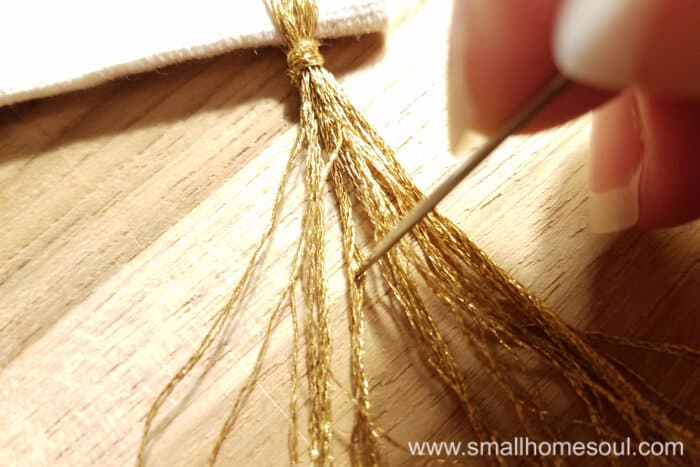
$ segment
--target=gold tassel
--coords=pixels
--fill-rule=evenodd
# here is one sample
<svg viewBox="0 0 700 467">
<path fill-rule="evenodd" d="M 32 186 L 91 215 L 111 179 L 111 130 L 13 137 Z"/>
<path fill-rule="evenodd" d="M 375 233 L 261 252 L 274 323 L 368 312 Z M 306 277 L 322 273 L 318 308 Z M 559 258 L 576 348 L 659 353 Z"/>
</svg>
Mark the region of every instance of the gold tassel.
<svg viewBox="0 0 700 467">
<path fill-rule="evenodd" d="M 353 465 L 381 465 L 383 444 L 397 444 L 373 422 L 365 363 L 364 275 L 355 281 L 355 269 L 363 262 L 356 238 L 356 224 L 363 218 L 369 221 L 375 241 L 383 237 L 423 197 L 396 159 L 393 152 L 346 97 L 339 84 L 324 67 L 315 35 L 317 12 L 313 0 L 267 0 L 269 11 L 288 46 L 287 59 L 291 83 L 298 89 L 301 100 L 299 133 L 279 187 L 270 223 L 226 306 L 216 314 L 213 324 L 196 351 L 162 391 L 146 416 L 136 465 L 143 466 L 153 421 L 163 403 L 217 339 L 273 232 L 283 200 L 284 188 L 297 158 L 303 153 L 307 196 L 302 225 L 302 234 L 294 259 L 288 290 L 273 312 L 253 371 L 244 385 L 220 433 L 209 460 L 212 466 L 259 373 L 271 331 L 286 305 L 291 308 L 294 331 L 291 402 L 290 459 L 293 465 L 299 461 L 296 439 L 297 359 L 298 321 L 294 290 L 300 283 L 304 298 L 307 380 L 310 399 L 309 460 L 321 467 L 333 463 L 333 420 L 330 397 L 333 377 L 330 366 L 332 345 L 325 265 L 324 185 L 330 179 L 339 210 L 349 303 L 351 394 L 356 406 L 350 453 Z M 524 387 L 517 377 L 534 361 L 569 387 L 585 409 L 584 419 L 571 422 L 589 428 L 589 435 L 604 440 L 683 440 L 688 451 L 700 449 L 698 436 L 668 416 L 666 408 L 650 400 L 650 394 L 673 406 L 651 388 L 637 374 L 600 349 L 600 343 L 631 346 L 699 361 L 700 352 L 685 347 L 642 343 L 572 329 L 496 265 L 450 221 L 434 211 L 413 229 L 411 238 L 405 238 L 379 262 L 382 283 L 390 292 L 395 304 L 392 312 L 406 324 L 426 364 L 461 404 L 467 422 L 478 441 L 501 441 L 498 430 L 480 408 L 426 302 L 430 298 L 438 298 L 449 326 L 455 327 L 513 412 L 519 424 L 518 436 L 527 436 L 534 441 L 564 440 L 557 420 L 533 389 Z M 561 458 L 526 459 L 535 464 L 562 465 Z M 482 459 L 491 465 L 504 465 L 504 457 Z M 696 423 L 699 417 L 687 410 L 679 411 Z M 669 464 L 673 461 L 659 457 L 658 463 Z M 613 465 L 620 459 L 609 458 Z"/>
</svg>

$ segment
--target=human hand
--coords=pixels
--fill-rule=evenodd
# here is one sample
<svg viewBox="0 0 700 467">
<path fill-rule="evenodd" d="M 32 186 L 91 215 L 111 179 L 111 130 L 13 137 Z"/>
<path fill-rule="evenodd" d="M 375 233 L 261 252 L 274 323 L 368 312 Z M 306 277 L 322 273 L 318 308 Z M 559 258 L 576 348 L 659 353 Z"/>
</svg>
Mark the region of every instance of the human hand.
<svg viewBox="0 0 700 467">
<path fill-rule="evenodd" d="M 526 131 L 537 131 L 563 122 L 595 108 L 590 147 L 590 224 L 593 231 L 606 232 L 622 230 L 633 226 L 651 228 L 675 225 L 700 217 L 700 1 L 693 0 L 456 0 L 450 42 L 448 106 L 452 148 L 457 147 L 467 128 L 487 133 L 497 130 L 557 69 L 576 82 L 528 124 Z"/>
</svg>

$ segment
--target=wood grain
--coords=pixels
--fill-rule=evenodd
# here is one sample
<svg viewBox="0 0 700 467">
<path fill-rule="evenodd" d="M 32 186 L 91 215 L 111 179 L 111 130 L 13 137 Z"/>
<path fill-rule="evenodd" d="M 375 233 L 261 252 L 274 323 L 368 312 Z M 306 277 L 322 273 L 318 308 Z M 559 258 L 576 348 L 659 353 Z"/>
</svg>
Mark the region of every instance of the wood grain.
<svg viewBox="0 0 700 467">
<path fill-rule="evenodd" d="M 294 136 L 298 101 L 284 74 L 284 57 L 275 49 L 239 52 L 116 81 L 93 89 L 0 109 L 0 440 L 0 464 L 24 466 L 57 465 L 124 465 L 134 462 L 143 416 L 157 393 L 190 354 L 243 269 L 267 221 L 276 185 Z M 660 232 L 597 236 L 586 230 L 586 153 L 589 122 L 587 117 L 537 136 L 512 138 L 440 206 L 493 258 L 554 308 L 569 323 L 623 335 L 699 346 L 700 340 L 700 223 Z M 334 41 L 323 49 L 329 69 L 338 75 L 349 95 L 393 146 L 423 189 L 454 163 L 446 148 L 444 71 L 449 2 L 413 0 L 396 4 L 387 39 L 375 36 Z M 219 347 L 166 404 L 148 465 L 199 465 L 204 462 L 230 406 L 252 366 L 269 313 L 286 284 L 291 250 L 298 235 L 303 192 L 298 175 L 288 195 L 278 234 Z M 464 440 L 470 437 L 457 406 L 430 377 L 399 327 L 381 307 L 384 297 L 370 294 L 369 371 L 378 423 L 398 440 Z M 283 465 L 287 463 L 291 329 L 287 315 L 274 333 L 262 375 L 224 449 L 219 465 Z M 640 352 L 620 352 L 621 356 L 668 394 L 692 406 L 700 405 L 699 369 Z M 346 389 L 349 359 L 344 285 L 339 255 L 329 261 L 334 333 L 333 368 Z M 336 458 L 344 466 L 353 408 L 344 389 L 335 388 Z M 478 398 L 498 415 L 499 408 L 465 349 L 462 358 Z M 329 208 L 330 251 L 338 251 L 336 212 Z M 392 464 L 414 463 L 405 453 L 388 447 Z M 533 383 L 553 388 L 544 376 Z"/>
</svg>

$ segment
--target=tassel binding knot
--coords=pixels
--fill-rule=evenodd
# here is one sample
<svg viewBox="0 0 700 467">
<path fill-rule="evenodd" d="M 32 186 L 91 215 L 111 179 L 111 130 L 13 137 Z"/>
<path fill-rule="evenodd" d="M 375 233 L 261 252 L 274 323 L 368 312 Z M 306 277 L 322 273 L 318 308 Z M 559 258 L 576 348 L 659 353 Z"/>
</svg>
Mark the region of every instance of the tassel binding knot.
<svg viewBox="0 0 700 467">
<path fill-rule="evenodd" d="M 288 74 L 293 85 L 298 88 L 301 77 L 303 71 L 312 67 L 318 67 L 323 66 L 324 60 L 319 51 L 319 41 L 312 39 L 301 39 L 291 47 L 287 54 Z"/>
</svg>

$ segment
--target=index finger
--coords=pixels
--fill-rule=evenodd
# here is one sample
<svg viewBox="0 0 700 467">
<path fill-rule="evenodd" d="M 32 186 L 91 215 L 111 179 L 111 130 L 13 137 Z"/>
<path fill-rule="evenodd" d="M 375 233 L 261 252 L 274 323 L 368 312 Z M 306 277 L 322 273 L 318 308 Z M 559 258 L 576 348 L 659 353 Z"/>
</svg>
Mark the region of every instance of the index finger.
<svg viewBox="0 0 700 467">
<path fill-rule="evenodd" d="M 466 128 L 488 133 L 495 131 L 520 108 L 523 103 L 557 71 L 550 48 L 556 12 L 562 0 L 463 0 L 455 2 L 452 21 L 448 70 L 448 109 L 452 147 L 456 146 Z M 527 125 L 525 131 L 535 131 L 555 125 L 582 114 L 604 102 L 616 93 L 573 84 Z"/>
</svg>

